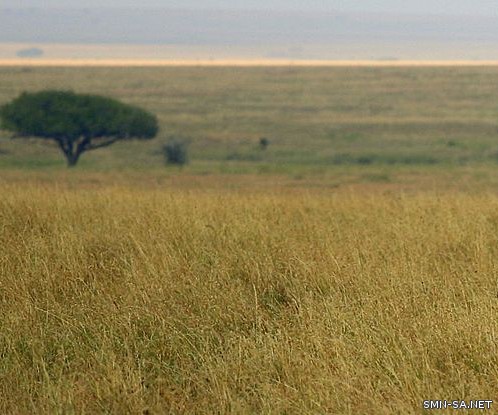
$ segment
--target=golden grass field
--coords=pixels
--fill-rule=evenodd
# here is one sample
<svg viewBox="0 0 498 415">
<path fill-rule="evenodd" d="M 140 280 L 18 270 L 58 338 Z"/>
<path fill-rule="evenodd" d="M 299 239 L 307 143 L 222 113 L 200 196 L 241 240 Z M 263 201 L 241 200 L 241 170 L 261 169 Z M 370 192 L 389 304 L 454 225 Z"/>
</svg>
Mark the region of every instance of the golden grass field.
<svg viewBox="0 0 498 415">
<path fill-rule="evenodd" d="M 2 180 L 0 206 L 0 414 L 69 414 L 73 413 L 160 414 L 268 413 L 273 414 L 423 414 L 423 399 L 498 399 L 497 324 L 498 195 L 449 192 L 386 193 L 272 188 L 263 190 L 196 188 L 182 190 L 156 185 L 105 184 L 106 176 L 80 184 L 77 179 L 38 182 L 34 179 Z"/>
</svg>

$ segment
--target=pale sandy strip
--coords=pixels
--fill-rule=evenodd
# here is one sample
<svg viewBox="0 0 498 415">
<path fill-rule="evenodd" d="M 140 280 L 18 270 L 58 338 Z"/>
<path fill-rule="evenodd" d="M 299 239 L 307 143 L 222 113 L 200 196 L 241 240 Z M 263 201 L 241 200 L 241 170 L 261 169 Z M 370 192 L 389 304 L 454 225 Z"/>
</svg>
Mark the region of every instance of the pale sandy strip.
<svg viewBox="0 0 498 415">
<path fill-rule="evenodd" d="M 271 67 L 286 66 L 309 67 L 445 67 L 466 66 L 470 67 L 489 66 L 498 66 L 498 61 L 468 61 L 464 60 L 426 61 L 405 60 L 393 61 L 344 60 L 265 60 L 243 60 L 239 59 L 227 60 L 144 60 L 122 59 L 0 59 L 0 66 L 47 66 L 52 67 L 56 66 L 73 67 L 89 66 L 134 67 L 147 67 L 160 66 L 164 67 L 187 66 L 195 66 L 218 67 L 224 66 L 245 67 Z"/>
</svg>

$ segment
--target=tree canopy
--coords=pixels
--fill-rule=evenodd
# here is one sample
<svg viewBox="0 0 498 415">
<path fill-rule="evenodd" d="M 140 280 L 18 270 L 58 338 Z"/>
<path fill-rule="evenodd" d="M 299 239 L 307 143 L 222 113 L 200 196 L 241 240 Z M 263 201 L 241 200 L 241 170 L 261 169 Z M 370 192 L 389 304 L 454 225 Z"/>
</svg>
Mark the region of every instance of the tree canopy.
<svg viewBox="0 0 498 415">
<path fill-rule="evenodd" d="M 17 136 L 26 137 L 35 137 L 53 140 L 57 143 L 64 154 L 69 166 L 74 166 L 83 152 L 108 146 L 119 140 L 132 139 L 150 139 L 156 136 L 158 129 L 157 118 L 143 109 L 123 103 L 113 99 L 96 95 L 84 94 L 77 94 L 73 92 L 49 90 L 35 93 L 24 93 L 9 103 L 0 108 L 0 118 L 4 129 L 14 132 Z"/>
</svg>

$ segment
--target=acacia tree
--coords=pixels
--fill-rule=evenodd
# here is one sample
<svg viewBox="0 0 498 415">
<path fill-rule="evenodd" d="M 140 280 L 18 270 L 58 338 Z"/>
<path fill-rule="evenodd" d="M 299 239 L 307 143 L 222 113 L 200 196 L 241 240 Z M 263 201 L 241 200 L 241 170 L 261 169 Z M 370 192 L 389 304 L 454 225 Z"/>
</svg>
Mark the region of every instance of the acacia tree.
<svg viewBox="0 0 498 415">
<path fill-rule="evenodd" d="M 53 91 L 49 90 L 35 93 L 24 93 L 9 103 L 0 108 L 0 117 L 3 128 L 14 133 L 16 137 L 34 137 L 55 141 L 66 157 L 68 166 L 75 166 L 83 152 L 106 147 L 120 140 L 133 139 L 150 139 L 156 136 L 158 129 L 157 117 L 140 108 L 128 105 L 107 97 L 63 91 Z"/>
</svg>

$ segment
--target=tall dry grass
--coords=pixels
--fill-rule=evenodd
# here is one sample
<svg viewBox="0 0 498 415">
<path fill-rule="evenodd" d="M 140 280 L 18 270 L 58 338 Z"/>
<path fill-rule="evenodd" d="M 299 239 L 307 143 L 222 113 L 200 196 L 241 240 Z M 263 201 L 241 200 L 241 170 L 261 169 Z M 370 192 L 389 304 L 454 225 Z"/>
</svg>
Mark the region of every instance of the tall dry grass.
<svg viewBox="0 0 498 415">
<path fill-rule="evenodd" d="M 151 413 L 331 413 L 358 414 L 421 413 L 423 399 L 498 399 L 498 360 L 497 346 L 498 200 L 497 196 L 437 195 L 388 196 L 263 193 L 138 190 L 114 188 L 79 190 L 2 185 L 0 202 L 0 413 Z"/>
</svg>

